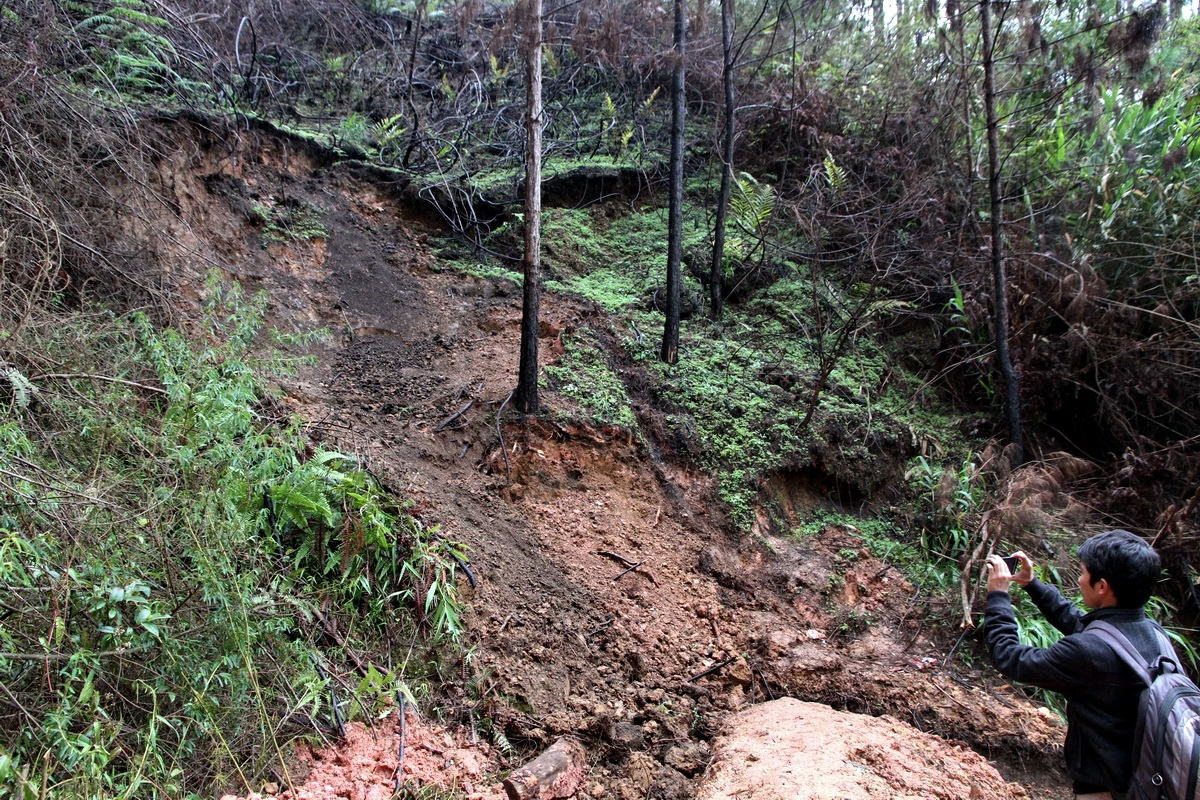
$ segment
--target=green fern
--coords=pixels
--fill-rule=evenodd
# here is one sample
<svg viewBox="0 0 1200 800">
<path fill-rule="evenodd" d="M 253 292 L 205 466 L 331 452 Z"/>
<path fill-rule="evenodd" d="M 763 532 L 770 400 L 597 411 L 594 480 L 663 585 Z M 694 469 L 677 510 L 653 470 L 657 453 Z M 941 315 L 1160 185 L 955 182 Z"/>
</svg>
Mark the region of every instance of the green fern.
<svg viewBox="0 0 1200 800">
<path fill-rule="evenodd" d="M 836 161 L 830 152 L 827 149 L 825 158 L 823 162 L 827 182 L 834 193 L 838 193 L 844 190 L 847 185 L 847 180 L 846 175 L 843 169 Z"/>
<path fill-rule="evenodd" d="M 396 144 L 400 138 L 407 132 L 407 128 L 403 125 L 403 114 L 397 114 L 380 121 L 375 127 L 373 133 L 377 148 L 381 151 Z"/>
<path fill-rule="evenodd" d="M 507 737 L 501 727 L 493 723 L 491 727 L 491 736 L 493 745 L 506 757 L 511 757 L 516 754 L 516 749 Z"/>
<path fill-rule="evenodd" d="M 507 78 L 511 71 L 511 66 L 503 65 L 494 53 L 489 55 L 490 75 L 495 81 L 502 82 Z"/>
<path fill-rule="evenodd" d="M 34 395 L 38 394 L 38 389 L 18 370 L 14 367 L 5 367 L 2 374 L 7 378 L 12 388 L 13 404 L 18 410 L 24 410 L 28 408 Z"/>
<path fill-rule="evenodd" d="M 875 317 L 910 308 L 911 304 L 903 300 L 887 299 L 881 299 L 870 302 L 864 317 L 864 321 L 869 321 Z"/>
<path fill-rule="evenodd" d="M 760 237 L 764 234 L 766 225 L 773 213 L 776 199 L 773 186 L 761 183 L 750 174 L 742 172 L 735 176 L 736 191 L 731 195 L 729 208 L 731 218 L 737 228 L 749 235 Z"/>
<path fill-rule="evenodd" d="M 635 131 L 632 125 L 627 125 L 622 131 L 619 138 L 618 143 L 619 146 L 618 153 L 622 154 L 627 150 L 634 135 Z"/>
<path fill-rule="evenodd" d="M 135 0 L 122 0 L 115 4 L 110 13 L 114 17 L 125 20 L 134 25 L 143 29 L 153 27 L 167 27 L 168 23 L 166 19 L 147 13 L 145 5 Z"/>
<path fill-rule="evenodd" d="M 612 124 L 615 120 L 617 112 L 616 106 L 610 94 L 605 93 L 601 109 L 601 116 L 608 121 L 606 124 Z"/>
<path fill-rule="evenodd" d="M 97 11 L 94 6 L 84 3 L 71 2 L 64 7 L 85 17 L 76 26 L 77 31 L 90 33 L 98 41 L 92 48 L 97 63 L 119 89 L 149 91 L 169 89 L 179 84 L 182 80 L 171 65 L 179 61 L 178 53 L 170 40 L 159 31 L 170 28 L 167 20 L 154 14 L 144 0 L 114 0 L 112 6 L 105 11 Z"/>
</svg>

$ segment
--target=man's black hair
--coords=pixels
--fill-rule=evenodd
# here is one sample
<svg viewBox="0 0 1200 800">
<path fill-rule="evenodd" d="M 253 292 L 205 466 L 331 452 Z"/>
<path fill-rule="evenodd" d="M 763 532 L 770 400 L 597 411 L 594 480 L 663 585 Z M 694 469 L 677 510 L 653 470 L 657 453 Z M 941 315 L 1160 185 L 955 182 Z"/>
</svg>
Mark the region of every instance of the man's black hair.
<svg viewBox="0 0 1200 800">
<path fill-rule="evenodd" d="M 1087 568 L 1093 586 L 1101 579 L 1106 579 L 1118 602 L 1118 606 L 1124 608 L 1140 608 L 1148 601 L 1160 577 L 1161 565 L 1159 554 L 1141 538 L 1125 530 L 1117 529 L 1092 536 L 1082 544 L 1078 552 L 1079 559 Z"/>
</svg>

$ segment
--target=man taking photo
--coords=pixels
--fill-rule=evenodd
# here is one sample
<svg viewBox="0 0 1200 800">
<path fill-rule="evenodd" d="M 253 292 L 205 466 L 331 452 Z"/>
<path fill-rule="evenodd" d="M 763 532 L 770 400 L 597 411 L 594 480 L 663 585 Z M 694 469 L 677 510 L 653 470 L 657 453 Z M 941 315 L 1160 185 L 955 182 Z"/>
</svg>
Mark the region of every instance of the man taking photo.
<svg viewBox="0 0 1200 800">
<path fill-rule="evenodd" d="M 1014 576 L 1002 557 L 992 554 L 987 563 L 986 636 L 992 661 L 997 670 L 1011 679 L 1062 694 L 1067 700 L 1066 766 L 1077 800 L 1123 800 L 1131 782 L 1134 740 L 1140 696 L 1145 684 L 1107 643 L 1096 635 L 1083 633 L 1089 624 L 1101 619 L 1117 627 L 1149 663 L 1159 655 L 1158 625 L 1143 610 L 1160 576 L 1160 557 L 1144 540 L 1125 530 L 1113 530 L 1090 537 L 1078 550 L 1081 572 L 1078 582 L 1084 605 L 1091 610 L 1085 614 L 1063 597 L 1059 590 L 1034 578 L 1032 561 L 1023 551 L 1014 554 L 1020 565 Z M 1023 587 L 1043 615 L 1064 637 L 1047 649 L 1021 645 L 1009 589 L 1014 582 Z"/>
</svg>

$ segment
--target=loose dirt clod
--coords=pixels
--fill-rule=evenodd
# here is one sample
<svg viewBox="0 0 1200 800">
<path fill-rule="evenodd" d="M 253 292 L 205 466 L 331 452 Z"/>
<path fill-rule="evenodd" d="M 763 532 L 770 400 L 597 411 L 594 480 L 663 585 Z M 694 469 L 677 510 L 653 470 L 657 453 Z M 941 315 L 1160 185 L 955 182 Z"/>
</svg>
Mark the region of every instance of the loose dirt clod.
<svg viewBox="0 0 1200 800">
<path fill-rule="evenodd" d="M 921 798 L 929 800 L 1007 800 L 1029 796 L 1020 787 L 1009 785 L 985 759 L 963 746 L 918 731 L 891 718 L 872 718 L 835 711 L 823 705 L 786 698 L 754 706 L 730 718 L 727 730 L 716 742 L 714 759 L 698 788 L 697 800 L 785 800 L 856 800 L 860 798 Z"/>
</svg>

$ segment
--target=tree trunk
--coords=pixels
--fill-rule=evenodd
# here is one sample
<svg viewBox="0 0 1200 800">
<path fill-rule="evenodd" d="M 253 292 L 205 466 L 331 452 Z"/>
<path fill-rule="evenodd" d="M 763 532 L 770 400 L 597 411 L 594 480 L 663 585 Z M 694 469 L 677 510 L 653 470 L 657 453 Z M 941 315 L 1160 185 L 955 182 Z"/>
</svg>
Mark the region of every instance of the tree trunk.
<svg viewBox="0 0 1200 800">
<path fill-rule="evenodd" d="M 524 275 L 519 372 L 515 400 L 516 408 L 523 413 L 536 413 L 538 409 L 538 338 L 540 303 L 540 237 L 542 121 L 542 0 L 528 0 L 527 32 L 527 81 L 525 214 L 523 271 Z"/>
<path fill-rule="evenodd" d="M 714 318 L 718 320 L 722 317 L 723 304 L 726 221 L 732 183 L 735 136 L 735 100 L 733 78 L 734 69 L 732 40 L 733 0 L 721 0 L 721 12 L 723 37 L 725 108 L 725 131 L 722 178 L 716 212 L 713 253 L 710 274 L 711 309 Z"/>
<path fill-rule="evenodd" d="M 422 128 L 419 112 L 415 103 L 414 92 L 414 81 L 415 65 L 422 28 L 423 17 L 427 4 L 427 0 L 419 0 L 416 11 L 416 21 L 413 27 L 413 39 L 407 71 L 406 96 L 412 118 L 412 134 L 410 146 L 408 152 L 412 152 L 420 141 Z"/>
<path fill-rule="evenodd" d="M 981 24 L 983 49 L 984 91 L 989 171 L 989 189 L 991 224 L 991 257 L 993 270 L 994 318 L 994 334 L 997 356 L 997 365 L 1004 382 L 1003 398 L 1010 440 L 1015 449 L 1013 467 L 1018 466 L 1025 461 L 1020 409 L 1019 381 L 1009 353 L 1009 329 L 1006 270 L 1003 243 L 1003 213 L 1000 180 L 1000 150 L 995 102 L 994 50 L 995 44 L 992 29 L 990 0 L 981 0 Z"/>
<path fill-rule="evenodd" d="M 680 331 L 681 303 L 681 277 L 680 270 L 682 239 L 683 165 L 685 102 L 685 69 L 684 65 L 686 30 L 684 0 L 674 0 L 675 16 L 674 41 L 674 71 L 672 87 L 672 118 L 668 238 L 666 302 L 666 318 L 660 358 L 667 364 L 677 363 Z"/>
</svg>

